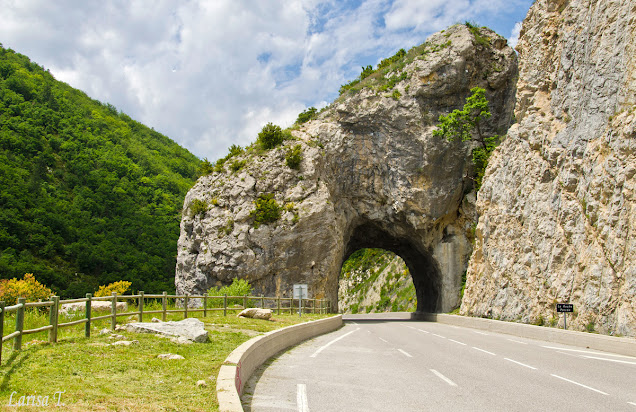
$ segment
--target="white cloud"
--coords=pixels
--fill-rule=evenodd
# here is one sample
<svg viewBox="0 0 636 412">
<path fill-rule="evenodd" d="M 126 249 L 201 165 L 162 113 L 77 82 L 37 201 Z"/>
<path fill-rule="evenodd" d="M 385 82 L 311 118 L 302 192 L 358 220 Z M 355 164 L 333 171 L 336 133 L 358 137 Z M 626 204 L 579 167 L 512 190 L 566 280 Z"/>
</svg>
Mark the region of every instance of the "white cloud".
<svg viewBox="0 0 636 412">
<path fill-rule="evenodd" d="M 15 0 L 0 0 L 0 41 L 49 69 L 58 79 L 84 91 L 92 97 L 112 104 L 132 117 L 164 133 L 199 156 L 215 159 L 223 155 L 231 144 L 245 145 L 254 140 L 258 131 L 268 121 L 288 126 L 309 105 L 321 107 L 334 98 L 340 85 L 358 75 L 362 65 L 374 64 L 402 47 L 407 48 L 422 42 L 427 35 L 451 24 L 479 16 L 480 10 L 493 14 L 531 0 L 300 0 L 259 1 L 255 0 L 198 0 L 180 1 L 114 0 L 98 2 Z"/>
<path fill-rule="evenodd" d="M 522 27 L 522 22 L 516 22 L 512 30 L 509 39 L 508 37 L 508 42 L 510 46 L 514 48 L 518 43 L 519 38 Z"/>
</svg>

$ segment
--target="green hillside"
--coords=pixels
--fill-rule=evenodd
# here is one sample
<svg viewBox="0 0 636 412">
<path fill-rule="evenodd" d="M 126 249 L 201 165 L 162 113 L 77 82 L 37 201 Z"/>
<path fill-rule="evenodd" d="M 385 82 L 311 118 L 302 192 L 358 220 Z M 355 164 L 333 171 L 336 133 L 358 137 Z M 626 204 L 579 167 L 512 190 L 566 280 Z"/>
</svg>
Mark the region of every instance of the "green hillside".
<svg viewBox="0 0 636 412">
<path fill-rule="evenodd" d="M 0 45 L 0 278 L 20 277 L 25 273 L 34 273 L 36 278 L 63 296 L 77 296 L 96 290 L 98 285 L 122 279 L 132 281 L 132 288 L 152 292 L 173 291 L 176 248 L 183 198 L 194 182 L 200 161 L 193 155 L 166 137 L 120 113 L 111 104 L 103 104 L 64 83 L 55 80 L 51 74 L 24 56 Z"/>
</svg>

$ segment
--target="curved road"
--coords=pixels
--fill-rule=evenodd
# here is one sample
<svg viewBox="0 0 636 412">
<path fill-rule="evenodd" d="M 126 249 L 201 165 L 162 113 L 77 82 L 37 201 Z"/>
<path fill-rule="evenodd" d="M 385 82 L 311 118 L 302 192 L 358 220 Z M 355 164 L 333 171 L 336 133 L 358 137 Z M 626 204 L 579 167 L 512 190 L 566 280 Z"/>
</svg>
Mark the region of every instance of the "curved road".
<svg viewBox="0 0 636 412">
<path fill-rule="evenodd" d="M 409 321 L 356 320 L 345 322 L 345 326 L 337 331 L 305 342 L 280 355 L 259 369 L 248 383 L 243 397 L 245 411 L 452 411 L 636 411 L 636 358 L 437 323 Z"/>
</svg>

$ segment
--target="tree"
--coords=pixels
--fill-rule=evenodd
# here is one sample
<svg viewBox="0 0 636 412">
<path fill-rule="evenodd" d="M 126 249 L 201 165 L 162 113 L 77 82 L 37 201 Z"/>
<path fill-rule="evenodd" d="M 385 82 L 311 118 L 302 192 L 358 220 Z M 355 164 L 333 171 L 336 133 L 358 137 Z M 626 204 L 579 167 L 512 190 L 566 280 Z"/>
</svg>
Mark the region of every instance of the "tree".
<svg viewBox="0 0 636 412">
<path fill-rule="evenodd" d="M 282 130 L 279 126 L 275 125 L 270 122 L 264 126 L 261 132 L 259 132 L 257 140 L 261 146 L 265 149 L 271 149 L 283 143 L 284 137 Z"/>
<path fill-rule="evenodd" d="M 447 115 L 440 115 L 438 128 L 432 132 L 434 136 L 445 137 L 449 142 L 458 139 L 462 141 L 474 141 L 480 144 L 481 147 L 473 149 L 472 156 L 476 175 L 474 179 L 476 191 L 480 188 L 487 164 L 490 156 L 492 152 L 497 145 L 499 139 L 498 135 L 488 136 L 483 132 L 483 122 L 492 116 L 488 106 L 488 101 L 485 96 L 485 89 L 478 87 L 471 88 L 471 95 L 467 98 L 462 110 L 457 109 Z"/>
</svg>

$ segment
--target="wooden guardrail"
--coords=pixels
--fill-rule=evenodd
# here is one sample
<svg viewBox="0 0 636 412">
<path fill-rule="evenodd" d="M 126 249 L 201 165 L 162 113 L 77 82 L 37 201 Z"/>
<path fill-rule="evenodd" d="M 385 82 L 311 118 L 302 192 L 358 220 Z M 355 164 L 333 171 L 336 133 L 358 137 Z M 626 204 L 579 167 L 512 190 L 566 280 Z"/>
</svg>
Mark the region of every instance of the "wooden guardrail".
<svg viewBox="0 0 636 412">
<path fill-rule="evenodd" d="M 143 321 L 143 314 L 162 314 L 162 320 L 166 322 L 168 313 L 183 313 L 186 319 L 191 312 L 202 312 L 205 318 L 208 311 L 223 311 L 223 315 L 227 316 L 228 311 L 239 311 L 248 307 L 248 302 L 256 301 L 260 303 L 259 307 L 266 308 L 265 301 L 271 301 L 267 307 L 280 314 L 284 312 L 295 313 L 330 313 L 331 309 L 330 301 L 325 299 L 307 299 L 299 300 L 291 298 L 256 296 L 230 296 L 184 295 L 152 294 L 145 294 L 140 290 L 137 295 L 118 295 L 115 291 L 111 296 L 101 297 L 94 297 L 89 292 L 85 298 L 62 300 L 57 296 L 52 296 L 49 301 L 27 303 L 25 298 L 18 298 L 16 305 L 6 306 L 4 301 L 0 301 L 0 336 L 3 342 L 13 339 L 13 350 L 21 350 L 23 335 L 49 331 L 48 342 L 57 342 L 58 329 L 81 324 L 85 324 L 85 336 L 89 339 L 91 332 L 91 323 L 98 320 L 111 319 L 111 329 L 115 330 L 118 317 L 138 315 L 139 323 Z M 33 329 L 24 330 L 25 312 L 27 308 L 43 308 L 49 308 L 49 325 Z M 59 324 L 59 311 L 62 304 L 74 303 L 85 302 L 84 318 Z M 98 316 L 92 316 L 92 301 L 111 301 L 110 314 Z M 137 299 L 137 311 L 121 313 L 117 313 L 117 301 Z M 15 331 L 5 336 L 4 331 L 5 314 L 15 312 Z M 145 299 L 161 300 L 162 310 L 144 310 Z M 183 305 L 182 309 L 168 309 L 168 299 L 182 299 Z M 189 307 L 190 303 L 195 299 L 199 299 L 202 307 Z M 243 304 L 228 305 L 229 301 L 239 301 Z M 0 342 L 0 364 L 2 360 L 2 346 Z"/>
</svg>

